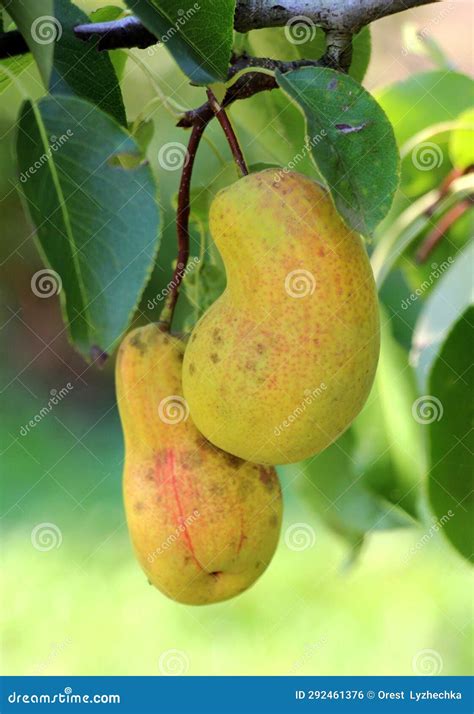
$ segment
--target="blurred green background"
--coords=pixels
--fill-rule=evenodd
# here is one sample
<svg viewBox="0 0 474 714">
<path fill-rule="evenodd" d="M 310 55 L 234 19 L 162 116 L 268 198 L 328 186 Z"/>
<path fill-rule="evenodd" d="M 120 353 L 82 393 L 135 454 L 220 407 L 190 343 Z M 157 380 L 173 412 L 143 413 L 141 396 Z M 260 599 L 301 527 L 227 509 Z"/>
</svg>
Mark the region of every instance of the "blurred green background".
<svg viewBox="0 0 474 714">
<path fill-rule="evenodd" d="M 157 675 L 176 671 L 194 675 L 283 674 L 382 675 L 438 673 L 465 675 L 472 671 L 472 576 L 470 567 L 439 533 L 431 533 L 432 516 L 422 513 L 422 526 L 411 521 L 410 489 L 422 480 L 425 460 L 417 445 L 423 438 L 410 422 L 412 378 L 408 374 L 407 352 L 399 352 L 411 331 L 421 304 L 397 321 L 401 285 L 394 280 L 384 299 L 392 334 L 384 339 L 385 368 L 355 429 L 360 451 L 358 470 L 377 464 L 388 481 L 394 463 L 405 479 L 406 504 L 403 511 L 378 498 L 369 504 L 388 525 L 413 527 L 382 530 L 366 537 L 362 546 L 359 527 L 354 526 L 366 505 L 364 491 L 348 530 L 344 503 L 332 507 L 327 495 L 349 464 L 332 450 L 312 466 L 309 482 L 299 468 L 282 470 L 285 513 L 281 542 L 271 566 L 255 586 L 237 598 L 219 605 L 195 608 L 174 604 L 148 585 L 131 551 L 121 502 L 122 438 L 115 404 L 112 359 L 103 371 L 87 366 L 68 344 L 56 299 L 38 299 L 30 289 L 31 276 L 42 266 L 32 238 L 32 228 L 19 200 L 13 153 L 16 117 L 21 103 L 21 90 L 13 85 L 3 93 L 0 114 L 0 200 L 2 248 L 2 488 L 1 660 L 3 674 L 62 674 Z M 157 311 L 146 305 L 169 281 L 174 251 L 173 201 L 180 172 L 160 171 L 156 157 L 162 141 L 185 141 L 185 135 L 163 104 L 146 106 L 156 95 L 156 80 L 163 93 L 187 108 L 203 101 L 203 89 L 190 88 L 162 46 L 155 53 L 134 52 L 151 74 L 128 58 L 122 83 L 129 121 L 143 113 L 151 118 L 155 131 L 146 153 L 159 178 L 165 228 L 157 266 L 138 313 L 140 323 L 157 318 Z M 402 25 L 409 17 L 396 16 L 373 25 L 373 58 L 364 84 L 370 91 L 432 66 L 428 58 L 402 51 Z M 249 162 L 285 163 L 295 152 L 285 135 L 285 112 L 260 134 L 248 118 L 249 107 L 234 107 L 233 116 Z M 456 43 L 456 68 L 466 71 L 471 63 L 465 31 L 470 3 L 461 3 L 430 31 L 446 49 Z M 212 125 L 197 162 L 195 186 L 208 184 L 211 174 L 233 180 L 228 151 L 217 126 Z M 367 430 L 368 418 L 383 395 L 392 405 L 390 447 Z M 68 384 L 68 394 L 30 430 L 21 429 Z M 40 97 L 42 90 L 36 71 L 29 65 L 20 78 L 26 90 Z M 410 14 L 409 20 L 423 27 L 432 22 L 433 9 L 424 8 Z M 303 134 L 302 118 L 292 115 L 292 132 Z M 261 116 L 266 98 L 255 99 L 254 111 Z M 303 532 L 303 542 L 296 543 L 291 536 L 297 526 Z M 435 171 L 422 177 L 433 185 L 440 181 Z M 329 483 L 322 500 L 317 483 Z M 469 229 L 465 222 L 456 228 L 462 237 Z M 101 3 L 77 3 L 89 11 Z M 411 196 L 428 189 L 417 186 Z"/>
</svg>

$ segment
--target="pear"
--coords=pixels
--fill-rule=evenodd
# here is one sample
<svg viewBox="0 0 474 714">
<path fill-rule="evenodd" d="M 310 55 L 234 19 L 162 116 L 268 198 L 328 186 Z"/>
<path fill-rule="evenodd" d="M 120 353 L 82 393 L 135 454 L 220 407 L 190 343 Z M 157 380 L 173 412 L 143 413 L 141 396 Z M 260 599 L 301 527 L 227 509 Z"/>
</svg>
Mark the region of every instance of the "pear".
<svg viewBox="0 0 474 714">
<path fill-rule="evenodd" d="M 227 288 L 196 324 L 187 346 L 183 368 L 183 390 L 194 422 L 203 435 L 216 446 L 243 459 L 274 465 L 295 462 L 319 453 L 347 429 L 365 402 L 374 379 L 379 353 L 379 320 L 376 290 L 371 268 L 361 237 L 347 228 L 337 213 L 326 189 L 299 173 L 268 169 L 246 176 L 218 193 L 210 207 L 210 230 L 224 262 L 227 278 Z"/>
<path fill-rule="evenodd" d="M 277 545 L 281 525 L 282 501 L 280 486 L 274 469 L 243 461 L 214 447 L 196 430 L 182 394 L 181 373 L 185 345 L 182 340 L 164 331 L 160 325 L 150 324 L 128 334 L 119 348 L 116 370 L 117 396 L 125 441 L 124 498 L 128 527 L 136 555 L 151 584 L 176 601 L 189 604 L 209 604 L 230 598 L 246 590 L 263 572 L 269 563 Z"/>
</svg>

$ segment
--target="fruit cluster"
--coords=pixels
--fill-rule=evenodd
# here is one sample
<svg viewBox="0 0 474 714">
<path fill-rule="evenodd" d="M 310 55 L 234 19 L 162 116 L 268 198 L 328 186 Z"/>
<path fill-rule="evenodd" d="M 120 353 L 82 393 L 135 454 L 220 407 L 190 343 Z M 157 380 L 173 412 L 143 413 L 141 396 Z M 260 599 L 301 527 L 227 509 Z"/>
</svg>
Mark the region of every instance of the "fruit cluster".
<svg viewBox="0 0 474 714">
<path fill-rule="evenodd" d="M 278 542 L 282 513 L 281 489 L 274 466 L 306 459 L 324 449 L 346 429 L 363 406 L 373 381 L 379 353 L 379 325 L 376 292 L 369 262 L 360 236 L 349 230 L 340 219 L 325 189 L 302 175 L 270 169 L 246 176 L 217 195 L 210 209 L 210 229 L 224 261 L 227 278 L 227 289 L 198 322 L 186 343 L 156 323 L 131 332 L 120 346 L 117 362 L 117 395 L 125 438 L 124 496 L 129 529 L 137 556 L 151 583 L 174 600 L 191 604 L 213 603 L 236 595 L 248 588 L 268 566 Z"/>
</svg>

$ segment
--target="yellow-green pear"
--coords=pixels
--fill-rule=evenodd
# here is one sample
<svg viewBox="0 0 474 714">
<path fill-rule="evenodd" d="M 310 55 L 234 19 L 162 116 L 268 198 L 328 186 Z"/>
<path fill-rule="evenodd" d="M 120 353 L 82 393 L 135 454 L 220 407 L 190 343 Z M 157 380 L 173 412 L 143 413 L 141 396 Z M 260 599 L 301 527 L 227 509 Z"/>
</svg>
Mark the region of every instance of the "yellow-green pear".
<svg viewBox="0 0 474 714">
<path fill-rule="evenodd" d="M 207 604 L 227 599 L 244 591 L 262 574 L 271 559 L 277 544 L 281 524 L 282 502 L 280 486 L 274 469 L 245 462 L 214 447 L 196 430 L 182 394 L 181 374 L 185 343 L 153 323 L 127 334 L 118 352 L 116 371 L 117 395 L 125 441 L 124 498 L 128 527 L 136 555 L 150 582 L 172 599 L 189 604 Z"/>
<path fill-rule="evenodd" d="M 379 353 L 379 322 L 376 289 L 370 265 L 361 237 L 345 226 L 325 189 L 303 175 L 273 168 L 246 176 L 217 194 L 210 208 L 210 230 L 223 259 L 227 277 L 227 287 L 194 328 L 186 349 L 183 371 L 184 394 L 196 426 L 211 443 L 241 458 L 274 465 L 295 462 L 316 454 L 333 442 L 350 424 L 364 404 L 373 382 Z"/>
</svg>

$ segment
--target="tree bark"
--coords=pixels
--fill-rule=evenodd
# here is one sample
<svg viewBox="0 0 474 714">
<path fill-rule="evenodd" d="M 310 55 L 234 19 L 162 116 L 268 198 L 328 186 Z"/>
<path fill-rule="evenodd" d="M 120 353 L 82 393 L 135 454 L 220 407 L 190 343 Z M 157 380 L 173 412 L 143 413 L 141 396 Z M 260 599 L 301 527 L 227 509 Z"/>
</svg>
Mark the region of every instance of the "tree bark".
<svg viewBox="0 0 474 714">
<path fill-rule="evenodd" d="M 359 31 L 362 27 L 382 17 L 397 13 L 409 9 L 441 0 L 279 0 L 275 2 L 267 0 L 237 0 L 234 26 L 237 31 L 241 32 L 268 27 L 277 27 L 284 26 L 296 17 L 303 17 L 322 28 L 354 33 Z"/>
</svg>

